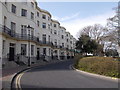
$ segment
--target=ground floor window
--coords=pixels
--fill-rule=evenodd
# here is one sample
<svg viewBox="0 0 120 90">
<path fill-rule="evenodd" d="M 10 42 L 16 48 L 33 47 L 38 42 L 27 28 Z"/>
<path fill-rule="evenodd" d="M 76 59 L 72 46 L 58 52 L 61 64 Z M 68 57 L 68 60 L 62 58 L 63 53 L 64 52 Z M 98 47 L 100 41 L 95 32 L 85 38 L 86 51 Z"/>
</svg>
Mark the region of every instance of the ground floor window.
<svg viewBox="0 0 120 90">
<path fill-rule="evenodd" d="M 3 45 L 2 52 L 3 53 L 4 53 L 5 47 L 5 40 L 3 40 L 2 47 Z"/>
<path fill-rule="evenodd" d="M 43 55 L 46 55 L 46 48 L 43 48 Z"/>
<path fill-rule="evenodd" d="M 34 55 L 34 45 L 31 45 L 31 55 Z"/>
<path fill-rule="evenodd" d="M 26 55 L 27 51 L 26 53 L 27 49 L 26 50 L 27 45 L 25 44 L 21 44 L 21 55 Z"/>
</svg>

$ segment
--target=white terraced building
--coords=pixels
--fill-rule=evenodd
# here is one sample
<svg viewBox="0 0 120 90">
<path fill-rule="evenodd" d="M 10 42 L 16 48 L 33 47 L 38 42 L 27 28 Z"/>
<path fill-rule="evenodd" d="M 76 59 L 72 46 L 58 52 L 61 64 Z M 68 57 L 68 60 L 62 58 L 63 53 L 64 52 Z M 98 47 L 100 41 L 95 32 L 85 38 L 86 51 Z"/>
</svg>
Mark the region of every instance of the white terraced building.
<svg viewBox="0 0 120 90">
<path fill-rule="evenodd" d="M 0 7 L 1 11 L 0 16 L 0 48 L 1 48 L 0 52 L 0 56 L 2 60 L 3 63 L 5 64 L 10 61 L 15 61 L 17 60 L 22 61 L 25 63 L 29 62 L 28 61 L 29 56 L 30 58 L 30 62 L 37 62 L 37 60 L 42 60 L 44 55 L 46 57 L 49 58 L 49 60 L 56 59 L 68 59 L 74 56 L 75 50 L 75 45 L 76 39 L 68 32 L 66 32 L 66 30 L 64 27 L 60 26 L 60 23 L 58 21 L 51 19 L 51 15 L 48 11 L 41 9 L 37 6 L 37 2 L 33 0 L 30 2 L 7 2 L 3 0 L 1 1 L 0 2 Z"/>
</svg>

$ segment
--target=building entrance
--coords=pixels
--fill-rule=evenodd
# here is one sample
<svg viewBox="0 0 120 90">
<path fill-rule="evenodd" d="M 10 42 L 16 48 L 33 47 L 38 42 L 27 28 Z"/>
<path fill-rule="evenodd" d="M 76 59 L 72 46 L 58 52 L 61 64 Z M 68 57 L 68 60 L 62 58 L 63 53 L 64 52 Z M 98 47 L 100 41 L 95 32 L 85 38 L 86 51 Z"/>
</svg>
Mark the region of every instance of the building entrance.
<svg viewBox="0 0 120 90">
<path fill-rule="evenodd" d="M 15 45 L 16 44 L 10 43 L 9 52 L 9 61 L 14 61 L 15 55 Z"/>
</svg>

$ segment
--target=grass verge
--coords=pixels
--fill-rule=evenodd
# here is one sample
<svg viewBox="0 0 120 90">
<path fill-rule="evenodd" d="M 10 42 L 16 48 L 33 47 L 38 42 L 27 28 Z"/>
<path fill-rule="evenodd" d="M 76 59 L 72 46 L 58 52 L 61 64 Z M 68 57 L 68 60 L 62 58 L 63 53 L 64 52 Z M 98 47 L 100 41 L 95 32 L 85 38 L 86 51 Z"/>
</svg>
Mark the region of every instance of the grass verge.
<svg viewBox="0 0 120 90">
<path fill-rule="evenodd" d="M 84 58 L 80 57 L 79 59 L 78 55 L 75 61 L 77 62 L 75 62 L 74 67 L 80 70 L 81 70 L 92 73 L 103 75 L 113 77 L 120 78 L 120 62 L 117 58 L 107 57 L 82 57 Z"/>
</svg>

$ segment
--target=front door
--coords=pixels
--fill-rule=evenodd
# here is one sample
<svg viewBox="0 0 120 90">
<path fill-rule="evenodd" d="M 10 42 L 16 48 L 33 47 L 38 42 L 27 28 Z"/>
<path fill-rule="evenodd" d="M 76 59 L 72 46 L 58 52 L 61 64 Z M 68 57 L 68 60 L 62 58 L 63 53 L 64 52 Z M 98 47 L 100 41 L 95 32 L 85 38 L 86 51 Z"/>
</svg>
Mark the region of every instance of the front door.
<svg viewBox="0 0 120 90">
<path fill-rule="evenodd" d="M 14 61 L 15 51 L 15 46 L 14 48 L 15 44 L 11 43 L 10 42 L 9 53 L 9 61 Z"/>
</svg>

